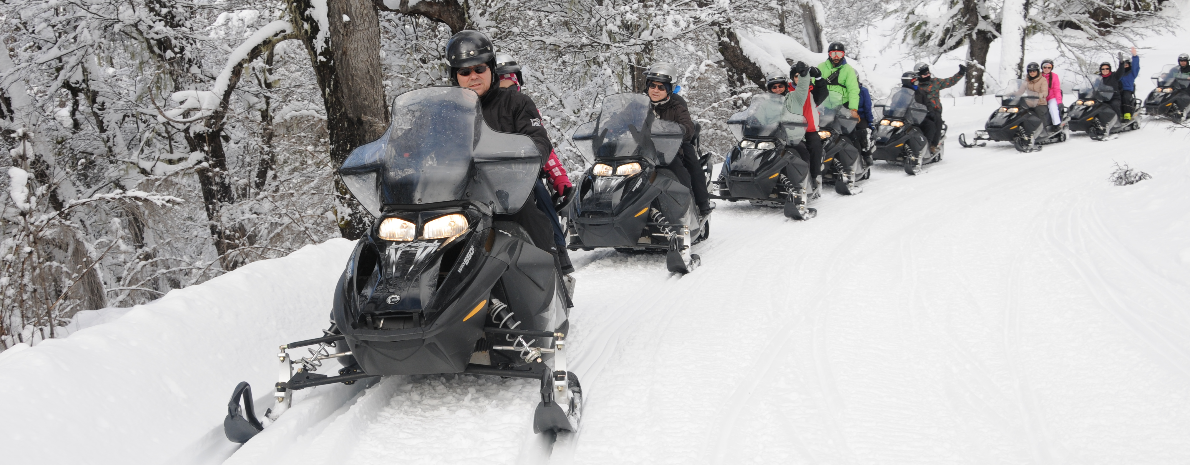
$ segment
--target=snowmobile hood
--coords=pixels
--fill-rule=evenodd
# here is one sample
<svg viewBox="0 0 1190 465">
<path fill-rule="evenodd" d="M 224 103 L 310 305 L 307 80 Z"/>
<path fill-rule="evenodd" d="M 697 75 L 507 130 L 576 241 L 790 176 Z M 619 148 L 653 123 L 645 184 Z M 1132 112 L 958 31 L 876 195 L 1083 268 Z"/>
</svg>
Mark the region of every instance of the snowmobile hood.
<svg viewBox="0 0 1190 465">
<path fill-rule="evenodd" d="M 437 87 L 406 92 L 393 100 L 390 128 L 380 139 L 355 149 L 340 169 L 344 182 L 353 195 L 369 212 L 378 217 L 384 209 L 415 207 L 446 202 L 471 201 L 488 205 L 495 214 L 515 213 L 524 204 L 533 187 L 541 157 L 531 139 L 523 135 L 501 133 L 493 130 L 484 122 L 478 96 L 471 90 L 453 87 Z"/>
<path fill-rule="evenodd" d="M 738 140 L 757 138 L 764 139 L 778 139 L 788 144 L 795 144 L 803 138 L 808 124 L 803 116 L 793 114 L 785 110 L 785 97 L 770 93 L 766 93 L 753 96 L 749 107 L 743 111 L 732 115 L 726 123 Z"/>
<path fill-rule="evenodd" d="M 578 126 L 572 138 L 589 164 L 598 159 L 614 159 L 643 158 L 658 166 L 669 165 L 674 159 L 682 143 L 684 132 L 678 123 L 656 119 L 651 102 L 645 95 L 624 93 L 605 97 L 598 120 Z"/>
</svg>

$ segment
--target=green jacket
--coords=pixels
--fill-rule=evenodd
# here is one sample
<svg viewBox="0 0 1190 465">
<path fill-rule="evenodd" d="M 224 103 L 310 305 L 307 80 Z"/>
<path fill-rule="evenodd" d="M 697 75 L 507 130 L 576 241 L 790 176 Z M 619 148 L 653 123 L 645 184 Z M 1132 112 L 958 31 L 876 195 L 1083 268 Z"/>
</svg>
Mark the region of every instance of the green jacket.
<svg viewBox="0 0 1190 465">
<path fill-rule="evenodd" d="M 848 64 L 845 58 L 840 61 L 839 66 L 835 66 L 829 59 L 817 66 L 822 75 L 822 79 L 828 79 L 828 89 L 830 92 L 840 94 L 849 109 L 858 110 L 860 99 L 860 90 L 857 75 L 853 67 Z M 839 73 L 836 79 L 830 79 L 837 69 Z"/>
</svg>

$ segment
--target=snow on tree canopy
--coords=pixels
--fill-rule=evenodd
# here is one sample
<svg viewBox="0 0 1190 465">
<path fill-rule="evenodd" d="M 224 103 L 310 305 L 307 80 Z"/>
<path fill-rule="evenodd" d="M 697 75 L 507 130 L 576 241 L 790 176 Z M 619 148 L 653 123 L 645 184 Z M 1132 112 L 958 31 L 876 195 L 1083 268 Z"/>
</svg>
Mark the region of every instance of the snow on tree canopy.
<svg viewBox="0 0 1190 465">
<path fill-rule="evenodd" d="M 27 183 L 30 176 L 28 172 L 16 167 L 10 167 L 8 173 L 10 180 L 9 192 L 11 198 L 16 206 L 23 211 L 29 210 L 31 205 L 28 201 L 29 189 L 28 191 Z"/>
</svg>

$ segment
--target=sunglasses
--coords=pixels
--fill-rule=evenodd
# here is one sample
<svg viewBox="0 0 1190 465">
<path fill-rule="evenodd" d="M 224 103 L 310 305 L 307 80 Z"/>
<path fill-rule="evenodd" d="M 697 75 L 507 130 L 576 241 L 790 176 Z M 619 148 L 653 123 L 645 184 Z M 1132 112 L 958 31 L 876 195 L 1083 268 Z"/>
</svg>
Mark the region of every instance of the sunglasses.
<svg viewBox="0 0 1190 465">
<path fill-rule="evenodd" d="M 840 51 L 832 51 L 828 53 L 828 56 L 832 58 L 840 58 L 844 56 L 846 52 Z"/>
<path fill-rule="evenodd" d="M 651 90 L 651 89 L 662 90 L 666 90 L 666 87 L 664 83 L 657 82 L 653 81 L 651 81 L 647 83 L 647 88 Z"/>
<path fill-rule="evenodd" d="M 464 77 L 470 76 L 473 72 L 477 74 L 481 74 L 486 73 L 489 69 L 488 65 L 483 64 L 468 68 L 462 68 L 457 71 L 457 75 Z"/>
<path fill-rule="evenodd" d="M 1111 71 L 1111 68 L 1109 67 L 1102 67 L 1101 66 L 1100 71 Z"/>
<path fill-rule="evenodd" d="M 786 88 L 786 84 L 780 83 L 777 83 L 773 84 L 768 87 L 770 90 L 778 88 Z"/>
<path fill-rule="evenodd" d="M 1048 66 L 1043 66 L 1042 69 L 1054 69 L 1052 68 L 1054 67 L 1046 65 Z"/>
</svg>

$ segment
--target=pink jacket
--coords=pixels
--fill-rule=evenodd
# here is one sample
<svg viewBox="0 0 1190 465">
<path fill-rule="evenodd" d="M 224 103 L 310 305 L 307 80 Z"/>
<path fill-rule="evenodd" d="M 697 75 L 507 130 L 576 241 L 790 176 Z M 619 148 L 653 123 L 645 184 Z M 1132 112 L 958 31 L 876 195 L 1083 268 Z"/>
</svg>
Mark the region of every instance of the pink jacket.
<svg viewBox="0 0 1190 465">
<path fill-rule="evenodd" d="M 1052 72 L 1048 75 L 1049 89 L 1047 100 L 1055 98 L 1058 104 L 1062 104 L 1062 94 L 1059 77 L 1056 73 Z"/>
</svg>

